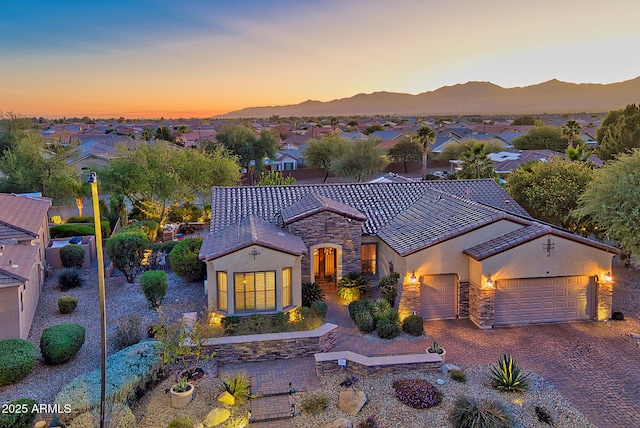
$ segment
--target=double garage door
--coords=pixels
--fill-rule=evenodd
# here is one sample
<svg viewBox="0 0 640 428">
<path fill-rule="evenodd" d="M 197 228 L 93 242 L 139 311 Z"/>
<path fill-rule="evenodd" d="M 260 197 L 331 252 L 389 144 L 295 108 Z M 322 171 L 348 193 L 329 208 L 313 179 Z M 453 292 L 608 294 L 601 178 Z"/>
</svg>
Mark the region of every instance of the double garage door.
<svg viewBox="0 0 640 428">
<path fill-rule="evenodd" d="M 457 313 L 456 309 L 457 305 L 458 285 L 458 278 L 456 274 L 444 274 L 440 275 L 431 275 L 421 277 L 420 293 L 420 313 L 423 319 L 438 319 L 455 318 Z"/>
<path fill-rule="evenodd" d="M 587 320 L 591 318 L 591 292 L 592 288 L 589 276 L 574 276 L 570 277 L 538 278 L 532 279 L 510 279 L 496 281 L 495 310 L 495 325 L 504 325 Z"/>
</svg>

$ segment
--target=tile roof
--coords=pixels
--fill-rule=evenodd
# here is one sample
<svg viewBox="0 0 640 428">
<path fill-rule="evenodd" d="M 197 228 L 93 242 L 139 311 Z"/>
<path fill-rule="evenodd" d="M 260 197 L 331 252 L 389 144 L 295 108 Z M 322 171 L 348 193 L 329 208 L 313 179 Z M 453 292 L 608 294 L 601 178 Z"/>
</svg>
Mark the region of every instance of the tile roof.
<svg viewBox="0 0 640 428">
<path fill-rule="evenodd" d="M 550 226 L 537 223 L 533 223 L 528 226 L 513 231 L 506 234 L 484 242 L 464 250 L 464 253 L 479 261 L 508 250 L 535 239 L 549 234 L 584 244 L 617 254 L 619 250 L 606 244 L 576 235 L 554 228 Z"/>
<path fill-rule="evenodd" d="M 282 209 L 281 214 L 284 224 L 288 224 L 322 211 L 329 211 L 360 221 L 366 222 L 367 218 L 363 213 L 352 207 L 323 196 L 318 195 L 314 193 L 309 193 L 302 198 L 291 205 Z"/>
<path fill-rule="evenodd" d="M 199 254 L 200 260 L 212 260 L 254 244 L 292 254 L 299 255 L 307 252 L 306 247 L 300 237 L 288 233 L 282 229 L 265 221 L 255 215 L 249 215 L 239 220 L 236 224 L 232 224 L 216 232 L 205 237 Z"/>
<path fill-rule="evenodd" d="M 51 205 L 51 200 L 47 198 L 34 197 L 30 196 L 10 194 L 0 194 L 0 223 L 12 228 L 36 237 L 39 233 L 43 220 L 47 218 L 49 208 Z"/>
<path fill-rule="evenodd" d="M 4 243 L 0 245 L 0 276 L 3 276 L 15 279 L 18 282 L 24 283 L 30 276 L 39 247 L 37 246 Z M 1 280 L 2 284 L 0 287 L 7 286 L 15 286 L 15 283 L 11 284 Z"/>
</svg>

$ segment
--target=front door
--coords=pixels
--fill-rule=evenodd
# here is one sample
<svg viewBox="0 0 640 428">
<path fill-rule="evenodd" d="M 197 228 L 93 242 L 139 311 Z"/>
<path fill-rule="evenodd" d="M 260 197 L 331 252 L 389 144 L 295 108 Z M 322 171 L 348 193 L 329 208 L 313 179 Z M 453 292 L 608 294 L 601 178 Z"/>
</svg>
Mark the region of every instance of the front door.
<svg viewBox="0 0 640 428">
<path fill-rule="evenodd" d="M 326 284 L 335 282 L 336 272 L 336 249 L 331 247 L 322 247 L 314 250 L 314 281 L 319 284 Z"/>
</svg>

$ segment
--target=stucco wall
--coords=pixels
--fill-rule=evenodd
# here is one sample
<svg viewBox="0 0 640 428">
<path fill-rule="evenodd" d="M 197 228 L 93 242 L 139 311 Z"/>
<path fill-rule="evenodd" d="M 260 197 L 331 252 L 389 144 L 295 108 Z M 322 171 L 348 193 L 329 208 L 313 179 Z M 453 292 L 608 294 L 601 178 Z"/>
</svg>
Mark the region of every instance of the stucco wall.
<svg viewBox="0 0 640 428">
<path fill-rule="evenodd" d="M 9 287 L 7 288 L 0 288 L 0 327 L 0 340 L 12 338 L 20 338 L 20 321 L 19 304 L 18 287 Z"/>
<path fill-rule="evenodd" d="M 234 272 L 275 271 L 276 285 L 276 311 L 283 311 L 282 302 L 282 268 L 292 267 L 291 277 L 292 285 L 292 306 L 301 306 L 301 256 L 296 256 L 257 245 L 252 245 L 214 260 L 206 262 L 207 268 L 207 292 L 209 309 L 214 311 L 218 307 L 217 300 L 217 280 L 216 271 L 227 271 L 228 309 L 227 315 L 234 315 Z M 251 254 L 255 250 L 258 254 L 254 258 Z"/>
<path fill-rule="evenodd" d="M 36 310 L 41 292 L 40 287 L 40 280 L 41 276 L 39 263 L 35 263 L 31 271 L 30 278 L 22 289 L 23 296 L 24 308 L 20 313 L 20 335 L 22 339 L 26 339 L 29 333 L 34 315 Z M 21 287 L 18 287 L 18 310 L 20 310 L 19 294 Z"/>
</svg>

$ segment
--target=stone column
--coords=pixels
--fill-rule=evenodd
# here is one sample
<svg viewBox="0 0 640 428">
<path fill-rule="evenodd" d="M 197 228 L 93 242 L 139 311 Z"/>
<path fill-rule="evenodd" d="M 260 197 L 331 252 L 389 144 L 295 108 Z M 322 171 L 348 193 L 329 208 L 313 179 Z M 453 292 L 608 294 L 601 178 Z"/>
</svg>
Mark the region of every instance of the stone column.
<svg viewBox="0 0 640 428">
<path fill-rule="evenodd" d="M 487 289 L 480 286 L 470 281 L 469 288 L 469 316 L 472 322 L 482 329 L 489 329 L 493 327 L 495 319 L 495 288 Z"/>
<path fill-rule="evenodd" d="M 596 300 L 597 302 L 596 321 L 603 321 L 611 318 L 612 314 L 612 302 L 613 286 L 613 282 L 596 282 L 597 292 Z"/>
<path fill-rule="evenodd" d="M 402 320 L 415 312 L 420 316 L 420 284 L 403 283 L 398 285 L 398 311 L 400 320 Z"/>
</svg>

